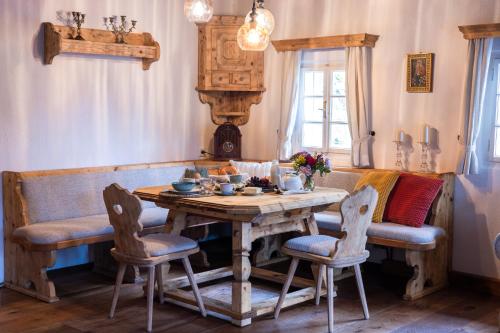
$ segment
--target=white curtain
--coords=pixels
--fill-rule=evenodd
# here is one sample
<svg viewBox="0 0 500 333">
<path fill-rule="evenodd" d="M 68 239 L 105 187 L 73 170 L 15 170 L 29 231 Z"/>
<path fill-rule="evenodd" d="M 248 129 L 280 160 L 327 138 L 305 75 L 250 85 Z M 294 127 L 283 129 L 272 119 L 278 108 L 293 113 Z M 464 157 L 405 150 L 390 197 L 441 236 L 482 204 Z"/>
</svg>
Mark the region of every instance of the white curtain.
<svg viewBox="0 0 500 333">
<path fill-rule="evenodd" d="M 479 163 L 476 151 L 476 144 L 478 140 L 481 124 L 488 72 L 493 42 L 493 39 L 486 39 L 482 38 L 469 40 L 469 46 L 466 67 L 466 76 L 463 99 L 462 110 L 462 119 L 461 132 L 459 137 L 460 151 L 457 173 L 466 175 L 479 173 Z"/>
<path fill-rule="evenodd" d="M 288 159 L 292 153 L 292 136 L 297 120 L 299 100 L 299 92 L 300 70 L 302 55 L 302 51 L 287 51 L 282 53 L 283 65 L 281 96 L 280 121 L 279 135 L 278 158 L 281 159 Z"/>
<path fill-rule="evenodd" d="M 364 47 L 346 47 L 346 90 L 347 106 L 349 118 L 349 124 L 352 141 L 352 164 L 356 167 L 371 167 L 371 161 L 370 157 L 371 151 L 371 137 L 370 132 L 371 110 L 368 102 L 369 94 L 369 50 Z"/>
</svg>

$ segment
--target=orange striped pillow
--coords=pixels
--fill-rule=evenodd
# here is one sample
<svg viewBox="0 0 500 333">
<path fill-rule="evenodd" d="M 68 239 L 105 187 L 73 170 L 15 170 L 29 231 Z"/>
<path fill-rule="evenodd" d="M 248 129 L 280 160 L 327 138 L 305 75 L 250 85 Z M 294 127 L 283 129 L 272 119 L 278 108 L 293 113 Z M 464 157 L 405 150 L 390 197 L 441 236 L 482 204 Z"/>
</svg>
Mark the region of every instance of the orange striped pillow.
<svg viewBox="0 0 500 333">
<path fill-rule="evenodd" d="M 380 223 L 382 222 L 384 214 L 384 210 L 390 194 L 399 176 L 399 172 L 391 171 L 372 171 L 363 175 L 358 181 L 355 187 L 355 191 L 359 189 L 365 185 L 370 185 L 376 189 L 378 193 L 378 199 L 377 203 L 372 220 L 373 222 Z"/>
</svg>

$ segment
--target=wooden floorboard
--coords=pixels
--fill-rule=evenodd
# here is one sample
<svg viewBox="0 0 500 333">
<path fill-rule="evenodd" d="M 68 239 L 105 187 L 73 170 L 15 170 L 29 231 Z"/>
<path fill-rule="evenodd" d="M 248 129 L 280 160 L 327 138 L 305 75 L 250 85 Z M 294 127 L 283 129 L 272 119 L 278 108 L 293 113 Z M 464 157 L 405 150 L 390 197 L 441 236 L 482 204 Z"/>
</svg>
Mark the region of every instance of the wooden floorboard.
<svg viewBox="0 0 500 333">
<path fill-rule="evenodd" d="M 339 296 L 335 299 L 335 332 L 354 332 L 431 333 L 499 332 L 498 326 L 500 303 L 500 298 L 458 289 L 448 289 L 413 302 L 403 301 L 395 286 L 390 282 L 384 282 L 384 277 L 371 272 L 364 272 L 364 278 L 371 319 L 364 320 L 355 282 L 352 277 L 337 283 Z M 115 319 L 107 318 L 112 296 L 112 280 L 100 280 L 89 272 L 83 274 L 79 272 L 65 277 L 55 286 L 63 290 L 71 290 L 69 284 L 75 284 L 81 292 L 69 294 L 56 303 L 48 304 L 4 288 L 0 288 L 0 333 L 7 333 L 61 333 L 104 332 L 109 333 L 144 332 L 146 321 L 146 304 L 141 285 L 125 285 L 120 296 Z M 202 318 L 197 312 L 181 308 L 171 304 L 162 305 L 155 303 L 153 327 L 154 332 L 177 333 L 230 333 L 249 332 L 324 333 L 327 328 L 327 315 L 326 302 L 323 298 L 319 306 L 315 306 L 312 301 L 283 310 L 278 321 L 266 316 L 258 318 L 247 328 L 238 328 L 224 321 L 212 317 Z M 99 281 L 97 288 L 83 288 L 94 283 Z"/>
</svg>

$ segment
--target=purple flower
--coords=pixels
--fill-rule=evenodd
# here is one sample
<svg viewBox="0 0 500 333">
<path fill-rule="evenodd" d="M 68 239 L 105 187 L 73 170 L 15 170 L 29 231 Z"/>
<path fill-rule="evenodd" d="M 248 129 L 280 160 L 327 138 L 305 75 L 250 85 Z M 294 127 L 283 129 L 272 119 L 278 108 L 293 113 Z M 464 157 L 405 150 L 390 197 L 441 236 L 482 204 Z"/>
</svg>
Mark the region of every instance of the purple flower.
<svg viewBox="0 0 500 333">
<path fill-rule="evenodd" d="M 325 162 L 325 167 L 331 170 L 332 168 L 331 160 L 328 158 L 326 158 L 324 164 Z"/>
<path fill-rule="evenodd" d="M 300 172 L 302 173 L 306 176 L 310 176 L 312 175 L 312 171 L 310 166 L 308 165 L 306 166 L 301 166 L 299 169 Z"/>
</svg>

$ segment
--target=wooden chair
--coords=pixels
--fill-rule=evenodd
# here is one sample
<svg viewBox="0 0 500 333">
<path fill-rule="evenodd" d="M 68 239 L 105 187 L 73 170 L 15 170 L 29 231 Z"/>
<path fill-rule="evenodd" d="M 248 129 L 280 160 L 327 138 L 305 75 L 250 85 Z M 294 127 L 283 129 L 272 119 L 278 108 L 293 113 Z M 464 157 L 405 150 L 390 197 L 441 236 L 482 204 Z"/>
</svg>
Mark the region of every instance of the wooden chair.
<svg viewBox="0 0 500 333">
<path fill-rule="evenodd" d="M 316 288 L 316 306 L 319 302 L 325 266 L 327 270 L 328 330 L 333 332 L 334 316 L 333 299 L 335 295 L 333 279 L 333 269 L 354 266 L 357 284 L 363 308 L 365 319 L 370 319 L 359 265 L 368 259 L 369 253 L 365 248 L 367 240 L 366 232 L 371 221 L 378 197 L 377 191 L 372 186 L 366 186 L 346 197 L 341 203 L 340 210 L 342 217 L 341 229 L 344 235 L 341 239 L 325 235 L 314 235 L 304 236 L 288 240 L 281 249 L 283 253 L 292 257 L 292 259 L 287 278 L 275 309 L 274 317 L 277 319 L 300 259 L 307 260 L 319 264 L 319 271 Z"/>
<path fill-rule="evenodd" d="M 143 230 L 143 225 L 138 221 L 142 211 L 141 203 L 139 198 L 117 184 L 112 184 L 105 189 L 103 194 L 110 221 L 115 231 L 114 236 L 115 247 L 111 251 L 112 256 L 120 263 L 116 281 L 112 304 L 109 317 L 113 319 L 126 266 L 131 265 L 148 268 L 147 291 L 147 306 L 148 310 L 147 321 L 147 329 L 149 333 L 152 329 L 152 318 L 155 275 L 158 287 L 159 301 L 163 304 L 163 282 L 161 266 L 154 270 L 160 264 L 181 258 L 201 313 L 205 318 L 206 312 L 193 273 L 188 256 L 199 251 L 198 243 L 188 238 L 165 233 L 155 234 L 139 237 L 139 233 Z"/>
</svg>

